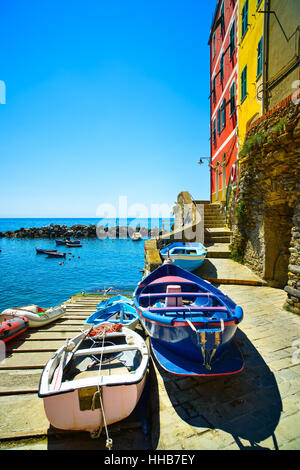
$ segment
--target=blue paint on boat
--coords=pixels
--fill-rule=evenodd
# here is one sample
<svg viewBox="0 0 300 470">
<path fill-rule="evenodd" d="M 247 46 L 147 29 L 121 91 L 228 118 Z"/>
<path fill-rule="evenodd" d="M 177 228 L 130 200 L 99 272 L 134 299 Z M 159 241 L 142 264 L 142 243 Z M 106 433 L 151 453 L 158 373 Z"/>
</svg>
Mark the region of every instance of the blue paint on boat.
<svg viewBox="0 0 300 470">
<path fill-rule="evenodd" d="M 90 315 L 84 324 L 88 324 L 99 325 L 104 322 L 116 323 L 120 323 L 125 326 L 129 328 L 134 328 L 138 322 L 139 318 L 135 308 L 127 303 L 120 302 L 116 302 L 106 308 L 103 308 Z"/>
<path fill-rule="evenodd" d="M 97 305 L 97 309 L 105 309 L 110 306 L 116 303 L 121 303 L 119 302 L 125 303 L 131 305 L 133 305 L 133 301 L 127 297 L 122 295 L 117 295 L 102 301 L 98 304 Z"/>
<path fill-rule="evenodd" d="M 137 311 L 142 325 L 150 337 L 151 346 L 155 356 L 162 367 L 174 374 L 185 375 L 207 375 L 232 374 L 240 371 L 243 366 L 243 360 L 237 347 L 231 346 L 238 324 L 242 321 L 243 311 L 241 307 L 236 305 L 232 300 L 208 282 L 174 264 L 167 263 L 161 266 L 142 280 L 137 287 L 134 293 L 134 304 Z"/>
<path fill-rule="evenodd" d="M 174 264 L 188 271 L 193 271 L 199 268 L 202 264 L 207 254 L 206 248 L 200 243 L 176 242 L 163 248 L 160 252 L 163 259 L 170 257 Z"/>
</svg>

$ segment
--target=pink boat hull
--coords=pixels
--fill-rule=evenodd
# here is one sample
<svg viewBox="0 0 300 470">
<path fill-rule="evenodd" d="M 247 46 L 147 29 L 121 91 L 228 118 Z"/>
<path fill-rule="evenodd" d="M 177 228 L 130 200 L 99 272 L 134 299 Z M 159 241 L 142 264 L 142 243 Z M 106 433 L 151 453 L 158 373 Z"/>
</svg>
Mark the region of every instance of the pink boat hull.
<svg viewBox="0 0 300 470">
<path fill-rule="evenodd" d="M 73 391 L 46 397 L 43 398 L 45 411 L 48 419 L 52 426 L 58 429 L 68 430 L 93 432 L 97 430 L 103 425 L 101 412 L 99 408 L 92 410 L 80 410 L 80 406 L 78 394 L 78 390 Z M 109 425 L 122 420 L 129 416 L 137 404 L 142 393 L 145 384 L 146 374 L 139 383 L 130 385 L 102 386 L 102 401 L 103 401 L 106 424 Z"/>
</svg>

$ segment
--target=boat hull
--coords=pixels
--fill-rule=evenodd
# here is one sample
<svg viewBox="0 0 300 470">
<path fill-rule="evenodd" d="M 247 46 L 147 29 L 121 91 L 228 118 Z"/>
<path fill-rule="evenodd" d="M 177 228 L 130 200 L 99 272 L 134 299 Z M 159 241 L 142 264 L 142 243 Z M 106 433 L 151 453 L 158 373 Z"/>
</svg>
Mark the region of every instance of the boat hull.
<svg viewBox="0 0 300 470">
<path fill-rule="evenodd" d="M 26 317 L 28 321 L 28 327 L 33 328 L 43 326 L 56 320 L 64 314 L 66 309 L 63 307 L 56 307 L 48 309 L 43 309 L 37 306 L 33 305 L 31 306 L 15 308 L 9 308 L 3 311 L 0 316 L 0 319 L 3 318 L 9 319 L 14 318 L 22 318 Z M 42 313 L 39 316 L 38 312 Z"/>
<path fill-rule="evenodd" d="M 22 333 L 26 331 L 28 327 L 28 323 L 27 318 L 23 317 L 25 318 L 14 318 L 0 322 L 0 341 L 4 342 L 5 343 L 11 340 Z"/>
<path fill-rule="evenodd" d="M 46 415 L 51 425 L 58 429 L 66 430 L 95 432 L 104 424 L 100 407 L 93 410 L 89 409 L 83 409 L 80 397 L 85 395 L 85 402 L 92 401 L 93 394 L 97 391 L 97 387 L 90 387 L 87 389 L 81 389 L 80 394 L 78 390 L 51 396 L 44 398 L 44 407 Z M 101 387 L 102 391 L 102 397 L 106 422 L 107 425 L 113 424 L 126 418 L 130 415 L 136 406 L 142 393 L 145 384 L 146 374 L 139 383 L 130 385 L 108 386 Z"/>
<path fill-rule="evenodd" d="M 225 370 L 216 365 L 225 358 L 225 353 L 233 355 L 232 362 L 235 366 L 230 367 L 230 361 L 224 362 L 232 374 L 241 370 L 241 360 L 232 342 L 239 324 L 243 317 L 242 307 L 236 305 L 232 300 L 211 284 L 195 275 L 173 264 L 168 262 L 151 273 L 138 284 L 134 294 L 134 305 L 139 315 L 140 322 L 150 337 L 152 349 L 158 361 L 173 373 L 180 369 L 182 375 L 211 375 L 214 370 Z M 190 372 L 184 374 L 184 369 Z"/>
<path fill-rule="evenodd" d="M 175 256 L 170 255 L 170 257 L 173 263 L 181 268 L 186 270 L 189 271 L 193 271 L 199 268 L 203 263 L 205 259 L 206 255 L 196 256 L 195 257 L 180 255 Z M 167 255 L 163 255 L 163 259 L 167 259 Z"/>
<path fill-rule="evenodd" d="M 205 344 L 212 339 L 212 349 L 216 349 L 212 361 L 212 365 L 220 357 L 231 341 L 236 333 L 237 325 L 234 321 L 224 322 L 224 329 L 222 333 L 222 340 L 218 346 L 213 344 L 214 338 L 209 338 L 209 336 L 213 336 L 215 332 L 219 332 L 221 326 L 219 322 L 199 323 L 193 323 L 194 327 L 198 330 L 198 334 L 184 321 L 176 321 L 169 325 L 165 325 L 161 323 L 162 319 L 157 318 L 157 321 L 146 319 L 143 315 L 143 311 L 139 309 L 140 321 L 145 330 L 150 337 L 155 340 L 155 344 L 162 345 L 165 349 L 179 355 L 183 358 L 188 361 L 192 358 L 198 358 L 199 362 L 203 361 L 203 356 L 202 347 L 197 337 L 203 333 L 205 334 Z"/>
</svg>

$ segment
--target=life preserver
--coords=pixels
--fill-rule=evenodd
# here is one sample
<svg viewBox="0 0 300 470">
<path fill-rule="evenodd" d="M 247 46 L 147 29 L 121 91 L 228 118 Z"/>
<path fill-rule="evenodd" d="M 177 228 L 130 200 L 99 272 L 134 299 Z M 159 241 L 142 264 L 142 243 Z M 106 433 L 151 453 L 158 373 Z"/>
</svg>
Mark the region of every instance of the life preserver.
<svg viewBox="0 0 300 470">
<path fill-rule="evenodd" d="M 233 164 L 231 168 L 231 170 L 230 179 L 231 183 L 235 181 L 236 177 L 236 164 Z"/>
</svg>

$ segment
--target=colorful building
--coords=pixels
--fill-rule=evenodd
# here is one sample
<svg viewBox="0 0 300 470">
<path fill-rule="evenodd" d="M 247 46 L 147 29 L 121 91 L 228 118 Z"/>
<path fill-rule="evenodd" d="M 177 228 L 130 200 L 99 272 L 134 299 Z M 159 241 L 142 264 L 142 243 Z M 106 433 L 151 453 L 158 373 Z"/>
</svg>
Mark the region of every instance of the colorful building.
<svg viewBox="0 0 300 470">
<path fill-rule="evenodd" d="M 266 0 L 265 11 L 268 12 L 265 16 L 265 67 L 264 76 L 265 80 L 264 93 L 264 113 L 269 111 L 294 92 L 297 100 L 300 96 L 299 92 L 300 86 L 300 53 L 300 4 L 299 0 L 290 0 L 286 1 L 278 0 Z"/>
<path fill-rule="evenodd" d="M 234 182 L 236 175 L 236 165 L 238 152 L 237 129 L 237 122 L 238 64 L 238 54 L 239 20 L 239 7 L 238 0 L 219 0 L 215 11 L 209 40 L 210 50 L 210 116 L 211 138 L 211 202 L 225 201 L 228 181 Z"/>
<path fill-rule="evenodd" d="M 264 22 L 265 0 L 239 0 L 239 53 L 238 68 L 239 84 L 238 129 L 239 151 L 242 148 L 247 131 L 252 123 L 260 117 L 263 113 L 263 85 L 264 41 Z"/>
</svg>

